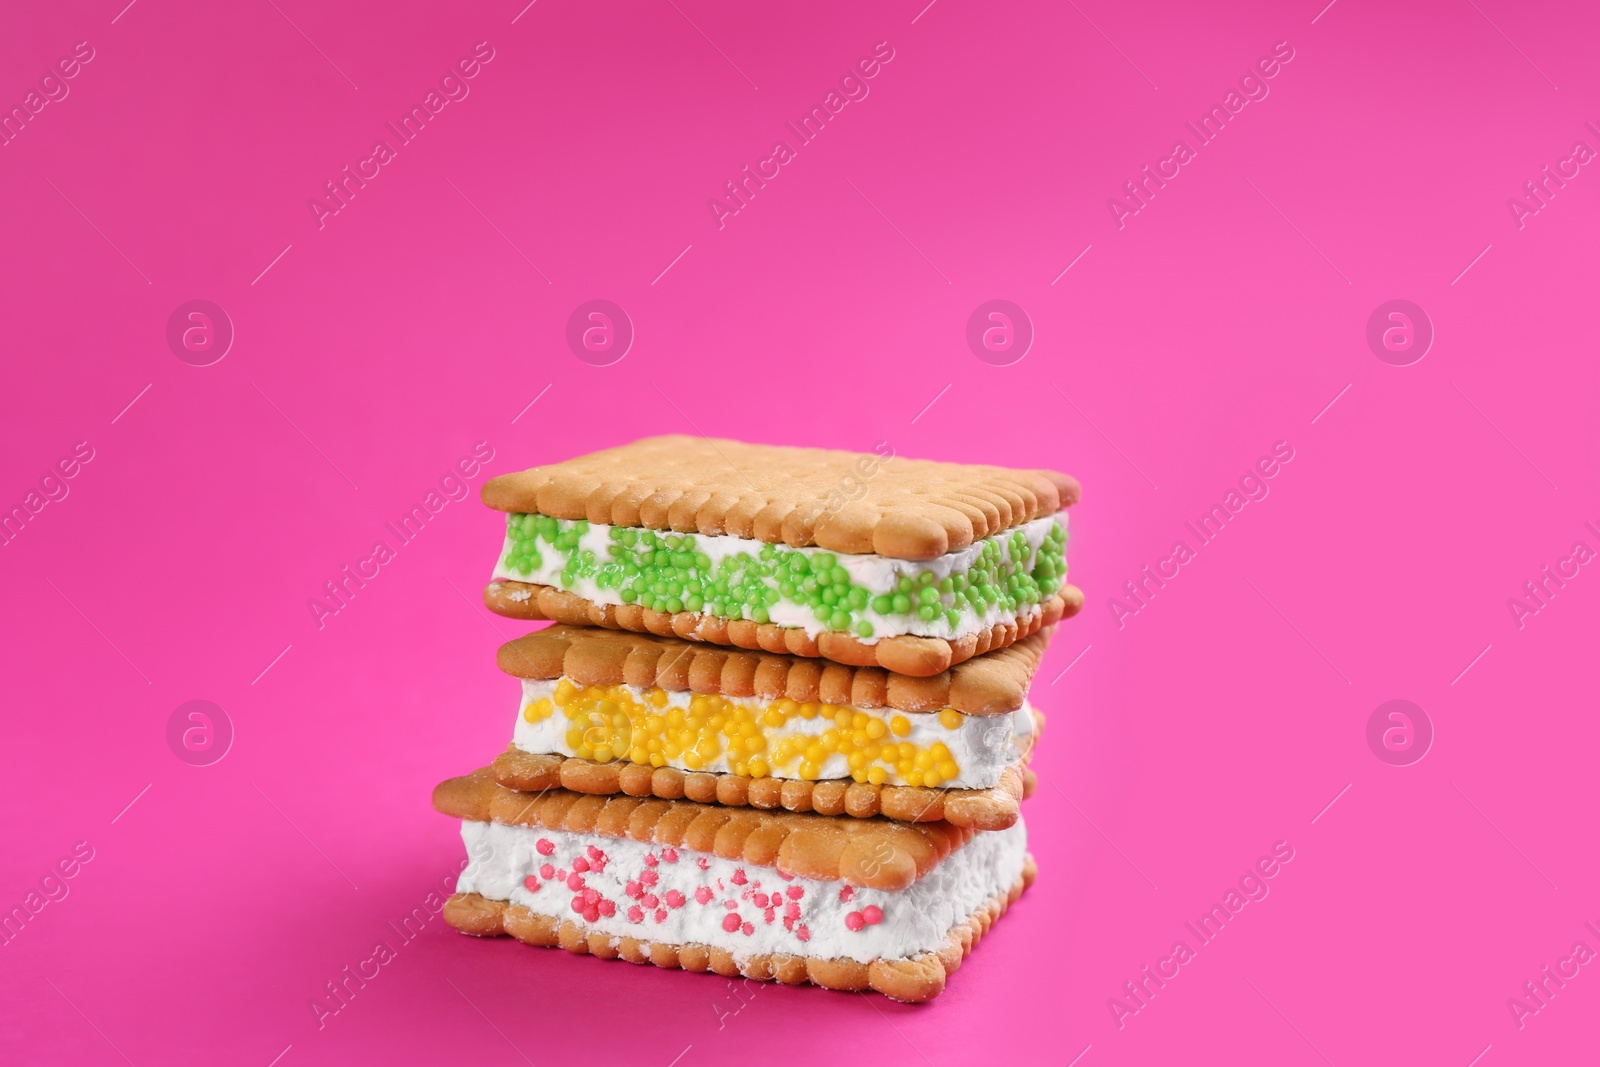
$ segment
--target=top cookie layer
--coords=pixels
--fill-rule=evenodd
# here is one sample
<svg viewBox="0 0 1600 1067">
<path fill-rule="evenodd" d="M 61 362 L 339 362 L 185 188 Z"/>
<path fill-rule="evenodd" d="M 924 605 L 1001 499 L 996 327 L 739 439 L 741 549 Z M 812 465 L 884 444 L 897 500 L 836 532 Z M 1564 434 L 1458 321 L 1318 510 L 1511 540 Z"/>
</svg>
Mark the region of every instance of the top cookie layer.
<svg viewBox="0 0 1600 1067">
<path fill-rule="evenodd" d="M 944 822 L 906 823 L 743 808 L 626 796 L 594 796 L 551 788 L 532 795 L 499 786 L 488 767 L 439 784 L 433 792 L 433 806 L 439 812 L 457 818 L 630 839 L 647 844 L 669 845 L 776 869 L 784 874 L 892 891 L 905 889 L 981 831 Z"/>
<path fill-rule="evenodd" d="M 732 650 L 676 639 L 608 629 L 555 625 L 502 645 L 496 658 L 501 669 L 514 677 L 549 680 L 565 676 L 584 686 L 630 685 L 728 696 L 820 702 L 867 709 L 887 707 L 907 711 L 931 711 L 949 708 L 971 715 L 1000 715 L 1020 709 L 1052 633 L 1050 628 L 997 651 L 963 662 L 932 677 L 908 677 L 874 667 L 856 667 L 786 655 Z"/>
<path fill-rule="evenodd" d="M 1082 490 L 1073 478 L 1057 472 L 959 464 L 831 450 L 761 445 L 677 435 L 657 437 L 492 479 L 483 486 L 482 500 L 494 509 L 611 525 L 751 538 L 762 542 L 911 560 L 931 559 L 1076 503 Z"/>
</svg>

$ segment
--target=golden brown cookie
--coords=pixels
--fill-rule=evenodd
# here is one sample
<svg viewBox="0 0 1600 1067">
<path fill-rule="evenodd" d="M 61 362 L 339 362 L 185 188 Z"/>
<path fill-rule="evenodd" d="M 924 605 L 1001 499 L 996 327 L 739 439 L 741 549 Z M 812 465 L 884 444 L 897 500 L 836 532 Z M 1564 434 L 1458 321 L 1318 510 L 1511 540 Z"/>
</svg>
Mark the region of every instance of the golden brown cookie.
<svg viewBox="0 0 1600 1067">
<path fill-rule="evenodd" d="M 1020 709 L 1053 632 L 1047 628 L 988 655 L 966 661 L 931 677 L 905 676 L 874 667 L 823 662 L 776 653 L 754 653 L 692 643 L 676 638 L 558 623 L 502 645 L 496 659 L 501 669 L 516 678 L 546 680 L 568 677 L 579 686 L 621 685 L 772 700 L 783 698 L 867 709 L 890 708 L 914 713 L 950 708 L 967 715 L 1001 715 Z"/>
<path fill-rule="evenodd" d="M 459 819 L 621 837 L 644 843 L 680 847 L 773 868 L 784 874 L 883 890 L 904 890 L 979 831 L 945 822 L 916 823 L 830 817 L 812 812 L 772 811 L 698 804 L 693 801 L 588 795 L 557 788 L 530 793 L 504 788 L 488 767 L 466 776 L 449 779 L 434 788 L 433 805 L 439 812 Z"/>
<path fill-rule="evenodd" d="M 564 948 L 574 953 L 697 972 L 711 971 L 722 976 L 794 984 L 811 983 L 825 988 L 847 991 L 872 990 L 898 1001 L 921 1004 L 938 996 L 961 963 L 993 925 L 1036 879 L 1036 866 L 1030 854 L 1025 861 L 1022 873 L 1009 890 L 996 895 L 949 931 L 941 948 L 906 959 L 880 960 L 864 963 L 847 958 L 825 958 L 788 954 L 756 954 L 739 958 L 721 949 L 612 936 L 587 930 L 578 922 L 539 914 L 525 907 L 471 893 L 452 895 L 442 913 L 447 923 L 462 933 L 484 937 L 509 935 L 529 945 Z"/>
<path fill-rule="evenodd" d="M 663 613 L 632 604 L 602 605 L 562 589 L 501 579 L 485 587 L 484 602 L 489 609 L 504 616 L 527 620 L 550 620 L 573 626 L 594 626 L 811 658 L 824 658 L 847 666 L 874 667 L 916 678 L 938 677 L 954 666 L 1014 644 L 1078 612 L 1084 604 L 1083 592 L 1069 583 L 1043 601 L 1035 613 L 1018 621 L 996 624 L 979 633 L 953 640 L 903 635 L 866 642 L 849 633 L 828 631 L 811 636 L 804 629 L 689 612 Z"/>
<path fill-rule="evenodd" d="M 1082 490 L 1074 479 L 1056 472 L 949 463 L 830 450 L 771 446 L 689 436 L 661 436 L 492 479 L 482 488 L 482 501 L 494 509 L 618 526 L 736 536 L 768 543 L 911 560 L 927 560 L 1075 504 Z"/>
</svg>

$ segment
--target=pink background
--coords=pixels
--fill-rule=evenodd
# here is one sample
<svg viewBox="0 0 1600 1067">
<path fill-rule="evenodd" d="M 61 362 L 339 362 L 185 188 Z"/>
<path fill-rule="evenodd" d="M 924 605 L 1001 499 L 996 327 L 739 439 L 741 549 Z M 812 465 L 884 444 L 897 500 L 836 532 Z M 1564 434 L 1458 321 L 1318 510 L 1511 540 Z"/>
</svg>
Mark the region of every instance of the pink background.
<svg viewBox="0 0 1600 1067">
<path fill-rule="evenodd" d="M 0 554 L 9 739 L 0 758 L 0 908 L 15 908 L 80 841 L 94 856 L 0 953 L 1 1058 L 11 1063 L 558 1062 L 566 1052 L 656 1066 L 851 1056 L 892 1063 L 1358 1063 L 1537 1064 L 1592 1057 L 1600 978 L 1589 965 L 1519 1029 L 1506 1001 L 1600 926 L 1600 864 L 1594 848 L 1595 655 L 1600 579 L 1588 565 L 1520 629 L 1506 601 L 1600 526 L 1594 285 L 1600 179 L 1587 166 L 1520 229 L 1506 202 L 1600 121 L 1593 43 L 1600 19 L 1588 5 L 1306 3 L 982 5 L 957 0 L 799 5 L 535 3 L 326 5 L 108 0 L 18 7 L 0 18 L 0 102 L 15 104 L 81 39 L 95 57 L 0 155 L 6 231 L 0 506 L 12 508 L 81 440 L 95 456 Z M 741 1011 L 726 981 L 457 937 L 437 919 L 321 1030 L 308 1003 L 457 869 L 460 839 L 427 802 L 435 781 L 486 762 L 508 740 L 515 690 L 493 667 L 493 648 L 521 628 L 476 606 L 501 526 L 474 498 L 450 505 L 321 630 L 306 603 L 481 440 L 494 449 L 490 475 L 660 432 L 698 433 L 1065 469 L 1085 484 L 1068 559 L 1090 605 L 1059 632 L 1035 694 L 1050 720 L 1027 813 L 1041 879 L 931 1007 L 808 989 L 762 988 Z M 305 204 L 481 40 L 495 51 L 469 88 L 320 230 Z M 1270 888 L 1120 1029 L 1107 1004 L 1279 840 L 1295 851 Z M 1295 450 L 1269 489 L 1121 628 L 1108 602 L 1280 440 Z M 895 50 L 869 89 L 720 230 L 706 204 L 882 40 Z M 1295 58 L 1121 230 L 1106 203 L 1282 40 Z M 572 309 L 600 297 L 626 309 L 638 339 L 614 366 L 581 363 L 563 340 Z M 992 297 L 1020 304 L 1038 336 L 1020 363 L 991 367 L 965 345 L 967 316 Z M 1367 317 L 1393 297 L 1425 308 L 1438 336 L 1420 363 L 1391 367 L 1366 346 Z M 167 348 L 167 317 L 191 298 L 221 304 L 238 333 L 224 360 L 196 368 Z M 1437 734 L 1422 762 L 1391 767 L 1367 748 L 1368 716 L 1397 697 L 1420 704 Z M 220 763 L 190 767 L 167 747 L 167 718 L 192 698 L 220 704 L 237 734 Z"/>
</svg>

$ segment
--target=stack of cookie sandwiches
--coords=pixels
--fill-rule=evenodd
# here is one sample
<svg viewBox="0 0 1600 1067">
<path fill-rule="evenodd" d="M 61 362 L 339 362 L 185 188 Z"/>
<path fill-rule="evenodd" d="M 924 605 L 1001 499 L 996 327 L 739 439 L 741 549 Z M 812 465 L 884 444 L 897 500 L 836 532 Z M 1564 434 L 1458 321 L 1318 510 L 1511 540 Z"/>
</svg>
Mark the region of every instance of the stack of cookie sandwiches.
<svg viewBox="0 0 1600 1067">
<path fill-rule="evenodd" d="M 438 786 L 435 808 L 461 820 L 470 860 L 443 914 L 456 929 L 640 963 L 927 1000 L 1035 876 L 1019 808 L 1035 784 L 1027 765 L 1044 723 L 1027 694 L 1056 622 L 1081 608 L 1082 593 L 1065 582 L 1066 507 L 1077 501 L 1080 487 L 1064 474 L 665 436 L 494 479 L 483 488 L 485 503 L 507 513 L 507 535 L 485 602 L 502 616 L 556 623 L 501 646 L 498 666 L 521 686 L 510 745 L 490 766 Z"/>
</svg>

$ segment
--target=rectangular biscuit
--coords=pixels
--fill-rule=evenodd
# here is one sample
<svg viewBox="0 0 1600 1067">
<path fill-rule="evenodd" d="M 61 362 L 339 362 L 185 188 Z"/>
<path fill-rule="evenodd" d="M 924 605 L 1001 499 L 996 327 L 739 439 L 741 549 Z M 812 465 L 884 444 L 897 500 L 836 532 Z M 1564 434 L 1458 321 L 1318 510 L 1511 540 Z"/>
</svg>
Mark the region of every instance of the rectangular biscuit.
<svg viewBox="0 0 1600 1067">
<path fill-rule="evenodd" d="M 530 795 L 502 788 L 482 771 L 442 783 L 434 792 L 434 807 L 460 820 L 469 860 L 443 913 L 449 925 L 479 937 L 509 934 L 525 942 L 664 966 L 843 989 L 872 989 L 899 1000 L 920 1002 L 938 995 L 962 958 L 1034 878 L 1024 827 L 979 834 L 946 823 L 900 824 L 808 814 L 738 811 L 684 801 L 584 796 L 557 789 Z"/>
<path fill-rule="evenodd" d="M 656 437 L 491 479 L 482 489 L 483 502 L 498 510 L 615 526 L 734 536 L 767 543 L 910 560 L 931 559 L 1077 503 L 1082 489 L 1073 478 L 1057 472 L 950 463 L 844 451 L 751 444 L 730 440 L 677 435 Z"/>
<path fill-rule="evenodd" d="M 566 676 L 579 686 L 629 685 L 725 696 L 814 701 L 857 708 L 921 712 L 953 709 L 966 715 L 998 715 L 1020 710 L 1054 630 L 1046 629 L 981 658 L 966 661 L 932 677 L 900 676 L 881 668 L 817 662 L 788 655 L 729 650 L 667 637 L 559 624 L 536 631 L 502 645 L 496 658 L 501 670 L 516 678 L 553 681 Z"/>
<path fill-rule="evenodd" d="M 514 617 L 591 624 L 884 668 L 923 677 L 1014 641 L 1079 610 L 1083 594 L 1066 583 L 1066 507 L 1079 499 L 1077 482 L 1055 473 L 665 436 L 494 479 L 481 491 L 485 503 L 508 513 L 506 538 L 485 599 L 492 610 Z"/>
</svg>

